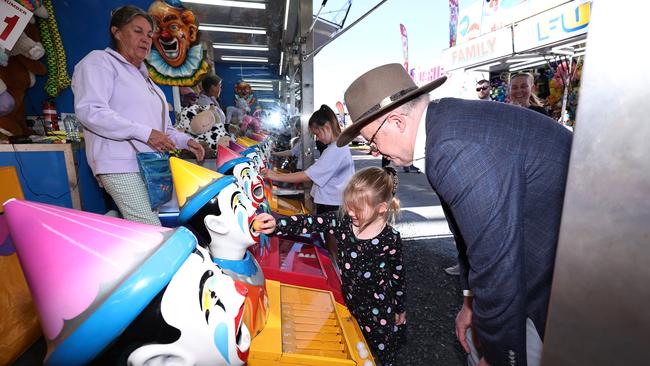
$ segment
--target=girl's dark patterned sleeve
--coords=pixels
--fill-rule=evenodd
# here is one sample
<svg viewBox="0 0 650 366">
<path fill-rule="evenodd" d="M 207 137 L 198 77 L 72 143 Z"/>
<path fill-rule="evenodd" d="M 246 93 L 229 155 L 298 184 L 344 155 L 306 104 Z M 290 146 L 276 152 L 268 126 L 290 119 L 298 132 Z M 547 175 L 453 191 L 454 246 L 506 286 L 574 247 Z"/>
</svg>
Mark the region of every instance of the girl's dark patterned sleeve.
<svg viewBox="0 0 650 366">
<path fill-rule="evenodd" d="M 316 232 L 327 232 L 338 224 L 338 218 L 335 212 L 329 212 L 322 215 L 293 215 L 288 217 L 284 217 L 277 220 L 277 225 L 275 234 L 281 235 L 284 234 L 290 234 L 297 235 Z"/>
<path fill-rule="evenodd" d="M 405 271 L 403 263 L 402 244 L 400 233 L 393 228 L 387 244 L 388 248 L 388 266 L 391 273 L 390 283 L 396 297 L 396 306 L 395 313 L 401 313 L 405 311 L 404 305 L 405 295 Z"/>
</svg>

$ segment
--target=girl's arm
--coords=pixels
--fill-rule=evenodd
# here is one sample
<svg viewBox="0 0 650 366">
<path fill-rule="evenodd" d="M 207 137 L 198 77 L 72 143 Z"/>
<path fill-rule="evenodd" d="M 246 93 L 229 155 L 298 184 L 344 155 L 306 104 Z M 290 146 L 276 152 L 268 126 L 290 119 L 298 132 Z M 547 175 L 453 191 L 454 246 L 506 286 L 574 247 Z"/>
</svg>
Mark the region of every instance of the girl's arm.
<svg viewBox="0 0 650 366">
<path fill-rule="evenodd" d="M 290 183 L 297 183 L 310 182 L 311 180 L 304 172 L 286 173 L 280 173 L 267 169 L 262 169 L 260 173 L 265 177 L 275 181 Z"/>
<path fill-rule="evenodd" d="M 270 153 L 274 156 L 285 157 L 289 157 L 293 156 L 293 154 L 291 150 L 283 150 L 285 151 L 274 152 Z"/>
<path fill-rule="evenodd" d="M 394 229 L 392 229 L 391 241 L 390 239 L 387 244 L 388 248 L 387 255 L 388 268 L 390 272 L 390 284 L 394 291 L 396 298 L 396 306 L 395 313 L 398 314 L 405 312 L 404 302 L 405 298 L 405 271 L 403 266 L 402 243 L 400 234 Z"/>
<path fill-rule="evenodd" d="M 277 221 L 276 234 L 290 234 L 297 235 L 316 232 L 326 232 L 338 225 L 338 218 L 335 212 L 329 212 L 322 215 L 296 215 L 288 217 L 279 218 Z"/>
</svg>

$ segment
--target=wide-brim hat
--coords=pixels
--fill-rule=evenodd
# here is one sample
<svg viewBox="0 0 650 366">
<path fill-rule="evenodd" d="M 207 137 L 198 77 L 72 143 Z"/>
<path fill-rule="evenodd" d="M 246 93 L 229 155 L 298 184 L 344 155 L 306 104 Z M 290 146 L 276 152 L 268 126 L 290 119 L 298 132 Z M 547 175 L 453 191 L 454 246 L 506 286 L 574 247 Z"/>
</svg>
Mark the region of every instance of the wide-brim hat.
<svg viewBox="0 0 650 366">
<path fill-rule="evenodd" d="M 338 137 L 337 142 L 338 147 L 346 145 L 359 134 L 361 129 L 378 116 L 438 87 L 446 81 L 446 76 L 437 79 L 421 87 L 417 86 L 403 66 L 397 63 L 380 66 L 369 71 L 357 78 L 347 89 L 344 95 L 346 105 L 353 124 L 345 129 Z"/>
</svg>

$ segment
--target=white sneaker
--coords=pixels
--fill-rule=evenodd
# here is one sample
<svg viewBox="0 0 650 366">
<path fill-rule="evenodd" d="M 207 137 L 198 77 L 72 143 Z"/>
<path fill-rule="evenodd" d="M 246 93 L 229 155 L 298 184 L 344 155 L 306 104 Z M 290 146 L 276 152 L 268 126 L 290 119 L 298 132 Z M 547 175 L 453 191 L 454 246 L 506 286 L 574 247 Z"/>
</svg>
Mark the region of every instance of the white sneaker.
<svg viewBox="0 0 650 366">
<path fill-rule="evenodd" d="M 450 274 L 448 275 L 459 276 L 460 274 L 460 269 L 458 263 L 457 265 L 450 267 L 444 269 L 445 273 Z"/>
</svg>

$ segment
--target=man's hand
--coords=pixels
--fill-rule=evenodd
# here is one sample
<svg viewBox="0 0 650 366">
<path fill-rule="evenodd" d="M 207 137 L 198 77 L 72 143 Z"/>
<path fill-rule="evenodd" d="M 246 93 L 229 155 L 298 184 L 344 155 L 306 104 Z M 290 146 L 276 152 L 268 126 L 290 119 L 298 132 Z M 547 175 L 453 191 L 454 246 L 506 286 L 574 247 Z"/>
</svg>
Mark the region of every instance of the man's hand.
<svg viewBox="0 0 650 366">
<path fill-rule="evenodd" d="M 397 325 L 401 325 L 406 324 L 406 319 L 405 312 L 401 312 L 403 313 L 395 314 L 395 324 Z"/>
<path fill-rule="evenodd" d="M 158 130 L 152 129 L 151 133 L 147 141 L 147 144 L 156 150 L 160 152 L 164 152 L 176 149 L 174 142 L 166 135 Z"/>
<path fill-rule="evenodd" d="M 266 213 L 261 213 L 257 215 L 253 224 L 253 227 L 256 232 L 260 232 L 268 235 L 272 234 L 275 230 L 276 226 L 276 222 L 275 218 L 271 215 Z"/>
<path fill-rule="evenodd" d="M 196 157 L 197 161 L 201 161 L 204 159 L 205 153 L 203 146 L 199 143 L 194 140 L 189 140 L 187 144 L 188 148 L 189 151 L 193 153 Z"/>
<path fill-rule="evenodd" d="M 466 333 L 467 329 L 471 327 L 472 323 L 472 309 L 471 305 L 472 299 L 471 297 L 465 297 L 463 305 L 456 318 L 456 332 L 457 338 L 461 344 L 466 353 L 470 353 L 470 349 L 466 337 Z"/>
</svg>

